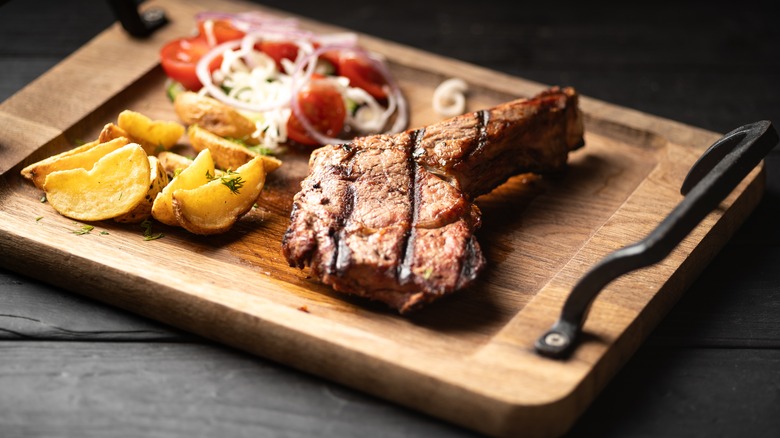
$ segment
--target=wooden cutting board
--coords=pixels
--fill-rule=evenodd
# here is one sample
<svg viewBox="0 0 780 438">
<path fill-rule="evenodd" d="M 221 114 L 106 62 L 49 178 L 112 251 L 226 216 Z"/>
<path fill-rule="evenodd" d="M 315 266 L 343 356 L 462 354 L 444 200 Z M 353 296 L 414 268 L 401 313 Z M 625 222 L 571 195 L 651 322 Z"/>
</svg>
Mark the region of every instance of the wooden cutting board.
<svg viewBox="0 0 780 438">
<path fill-rule="evenodd" d="M 569 172 L 556 179 L 515 178 L 477 201 L 483 213 L 483 227 L 477 235 L 490 265 L 476 285 L 415 314 L 403 317 L 372 303 L 336 294 L 310 277 L 308 271 L 288 267 L 281 253 L 281 237 L 287 226 L 292 198 L 306 172 L 307 152 L 291 151 L 281 157 L 285 165 L 271 176 L 258 206 L 227 234 L 202 238 L 155 222 L 153 231 L 166 233 L 164 238 L 145 242 L 141 227 L 100 221 L 89 235 L 72 234 L 83 225 L 61 216 L 40 200 L 42 193 L 18 175 L 22 166 L 95 138 L 104 124 L 115 121 L 120 111 L 129 108 L 158 119 L 177 119 L 164 93 L 165 77 L 158 65 L 158 50 L 166 41 L 192 32 L 194 14 L 204 9 L 237 12 L 260 8 L 237 2 L 205 1 L 196 5 L 174 0 L 146 2 L 163 7 L 174 21 L 146 40 L 133 40 L 116 24 L 0 106 L 0 265 L 236 347 L 342 383 L 493 436 L 558 436 L 570 427 L 755 207 L 763 193 L 763 168 L 757 168 L 663 263 L 635 272 L 610 284 L 595 302 L 584 327 L 585 341 L 568 361 L 541 358 L 532 351 L 535 339 L 551 326 L 573 284 L 605 254 L 645 237 L 682 199 L 678 189 L 692 163 L 720 135 L 585 97 L 580 100 L 586 117 L 586 146 L 572 155 Z M 444 79 L 455 76 L 469 82 L 469 111 L 539 92 L 546 86 L 362 35 L 361 45 L 385 56 L 411 105 L 411 128 L 440 120 L 431 107 L 432 90 Z M 301 19 L 303 26 L 322 33 L 344 30 Z"/>
</svg>

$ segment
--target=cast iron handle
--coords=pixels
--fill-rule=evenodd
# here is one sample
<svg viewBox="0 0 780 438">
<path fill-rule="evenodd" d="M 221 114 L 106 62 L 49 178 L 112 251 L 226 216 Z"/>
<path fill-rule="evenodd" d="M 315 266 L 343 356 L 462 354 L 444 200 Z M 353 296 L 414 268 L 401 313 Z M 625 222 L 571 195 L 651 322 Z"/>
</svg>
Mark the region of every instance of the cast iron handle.
<svg viewBox="0 0 780 438">
<path fill-rule="evenodd" d="M 573 351 L 592 302 L 606 285 L 618 277 L 634 270 L 660 262 L 708 215 L 771 150 L 778 142 L 778 135 L 770 121 L 761 121 L 740 127 L 726 134 L 707 149 L 694 164 L 682 184 L 681 192 L 685 197 L 669 215 L 643 240 L 615 251 L 608 255 L 589 270 L 574 287 L 564 304 L 559 318 L 551 328 L 535 342 L 535 349 L 539 354 L 553 358 L 566 358 Z"/>
<path fill-rule="evenodd" d="M 169 22 L 163 9 L 157 7 L 151 7 L 139 13 L 138 6 L 144 0 L 109 0 L 109 3 L 115 15 L 125 30 L 134 37 L 143 38 L 148 36 L 159 28 Z"/>
</svg>

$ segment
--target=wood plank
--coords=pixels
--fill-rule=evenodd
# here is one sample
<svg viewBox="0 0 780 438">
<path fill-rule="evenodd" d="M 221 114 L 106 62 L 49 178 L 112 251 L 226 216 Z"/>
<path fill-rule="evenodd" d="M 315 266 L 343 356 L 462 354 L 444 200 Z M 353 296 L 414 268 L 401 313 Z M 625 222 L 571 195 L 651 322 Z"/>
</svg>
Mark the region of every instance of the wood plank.
<svg viewBox="0 0 780 438">
<path fill-rule="evenodd" d="M 65 294 L 50 285 L 0 269 L 0 288 L 1 292 L 0 301 L 0 340 L 23 339 L 85 341 L 191 341 L 194 337 L 159 323 L 100 303 L 75 294 Z"/>
<path fill-rule="evenodd" d="M 664 436 L 701 436 L 702 430 L 712 428 L 710 433 L 723 436 L 774 436 L 780 428 L 780 418 L 777 414 L 778 377 L 780 377 L 780 351 L 776 349 L 732 349 L 682 348 L 647 345 L 641 348 L 623 371 L 617 374 L 613 382 L 573 428 L 570 435 L 587 437 Z"/>
<path fill-rule="evenodd" d="M 0 341 L 0 422 L 4 437 L 40 436 L 68 436 L 89 437 L 154 435 L 159 437 L 228 436 L 283 436 L 300 437 L 323 436 L 430 437 L 474 437 L 478 435 L 399 406 L 393 406 L 356 391 L 286 368 L 280 368 L 270 362 L 217 345 L 170 343 L 101 343 Z M 100 359 L 101 366 L 96 366 L 96 358 Z"/>
</svg>

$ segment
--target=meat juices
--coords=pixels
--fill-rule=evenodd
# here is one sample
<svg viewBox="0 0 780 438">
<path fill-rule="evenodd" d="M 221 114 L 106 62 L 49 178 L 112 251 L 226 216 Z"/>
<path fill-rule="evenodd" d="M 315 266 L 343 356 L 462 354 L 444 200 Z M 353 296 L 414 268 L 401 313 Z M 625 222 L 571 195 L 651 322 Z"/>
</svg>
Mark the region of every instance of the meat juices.
<svg viewBox="0 0 780 438">
<path fill-rule="evenodd" d="M 473 201 L 478 196 L 489 192 L 512 176 L 524 173 L 558 173 L 566 168 L 569 152 L 583 145 L 583 124 L 576 90 L 554 87 L 530 99 L 518 99 L 493 108 L 462 115 L 422 128 L 391 135 L 376 135 L 358 138 L 351 144 L 325 146 L 314 151 L 309 161 L 309 175 L 301 182 L 301 191 L 294 196 L 290 225 L 283 238 L 283 252 L 290 265 L 302 268 L 310 265 L 312 274 L 335 290 L 380 301 L 404 314 L 473 283 L 487 262 L 473 233 L 481 224 L 480 212 Z"/>
</svg>

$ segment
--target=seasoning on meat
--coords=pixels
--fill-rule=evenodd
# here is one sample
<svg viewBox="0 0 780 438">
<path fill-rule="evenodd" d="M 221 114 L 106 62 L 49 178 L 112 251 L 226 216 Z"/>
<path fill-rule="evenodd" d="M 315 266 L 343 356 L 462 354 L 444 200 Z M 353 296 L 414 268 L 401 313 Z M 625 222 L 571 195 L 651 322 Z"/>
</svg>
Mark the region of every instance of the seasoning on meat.
<svg viewBox="0 0 780 438">
<path fill-rule="evenodd" d="M 310 267 L 313 274 L 335 290 L 383 302 L 403 314 L 473 283 L 487 262 L 473 233 L 481 224 L 480 212 L 473 201 L 478 196 L 489 192 L 514 175 L 525 173 L 558 173 L 566 168 L 569 152 L 583 145 L 583 124 L 576 91 L 570 88 L 553 87 L 532 98 L 512 101 L 493 108 L 462 115 L 422 128 L 391 135 L 377 135 L 359 138 L 350 144 L 325 146 L 314 151 L 309 161 L 309 175 L 301 182 L 301 190 L 294 198 L 291 222 L 282 242 L 284 254 L 291 266 Z"/>
</svg>

